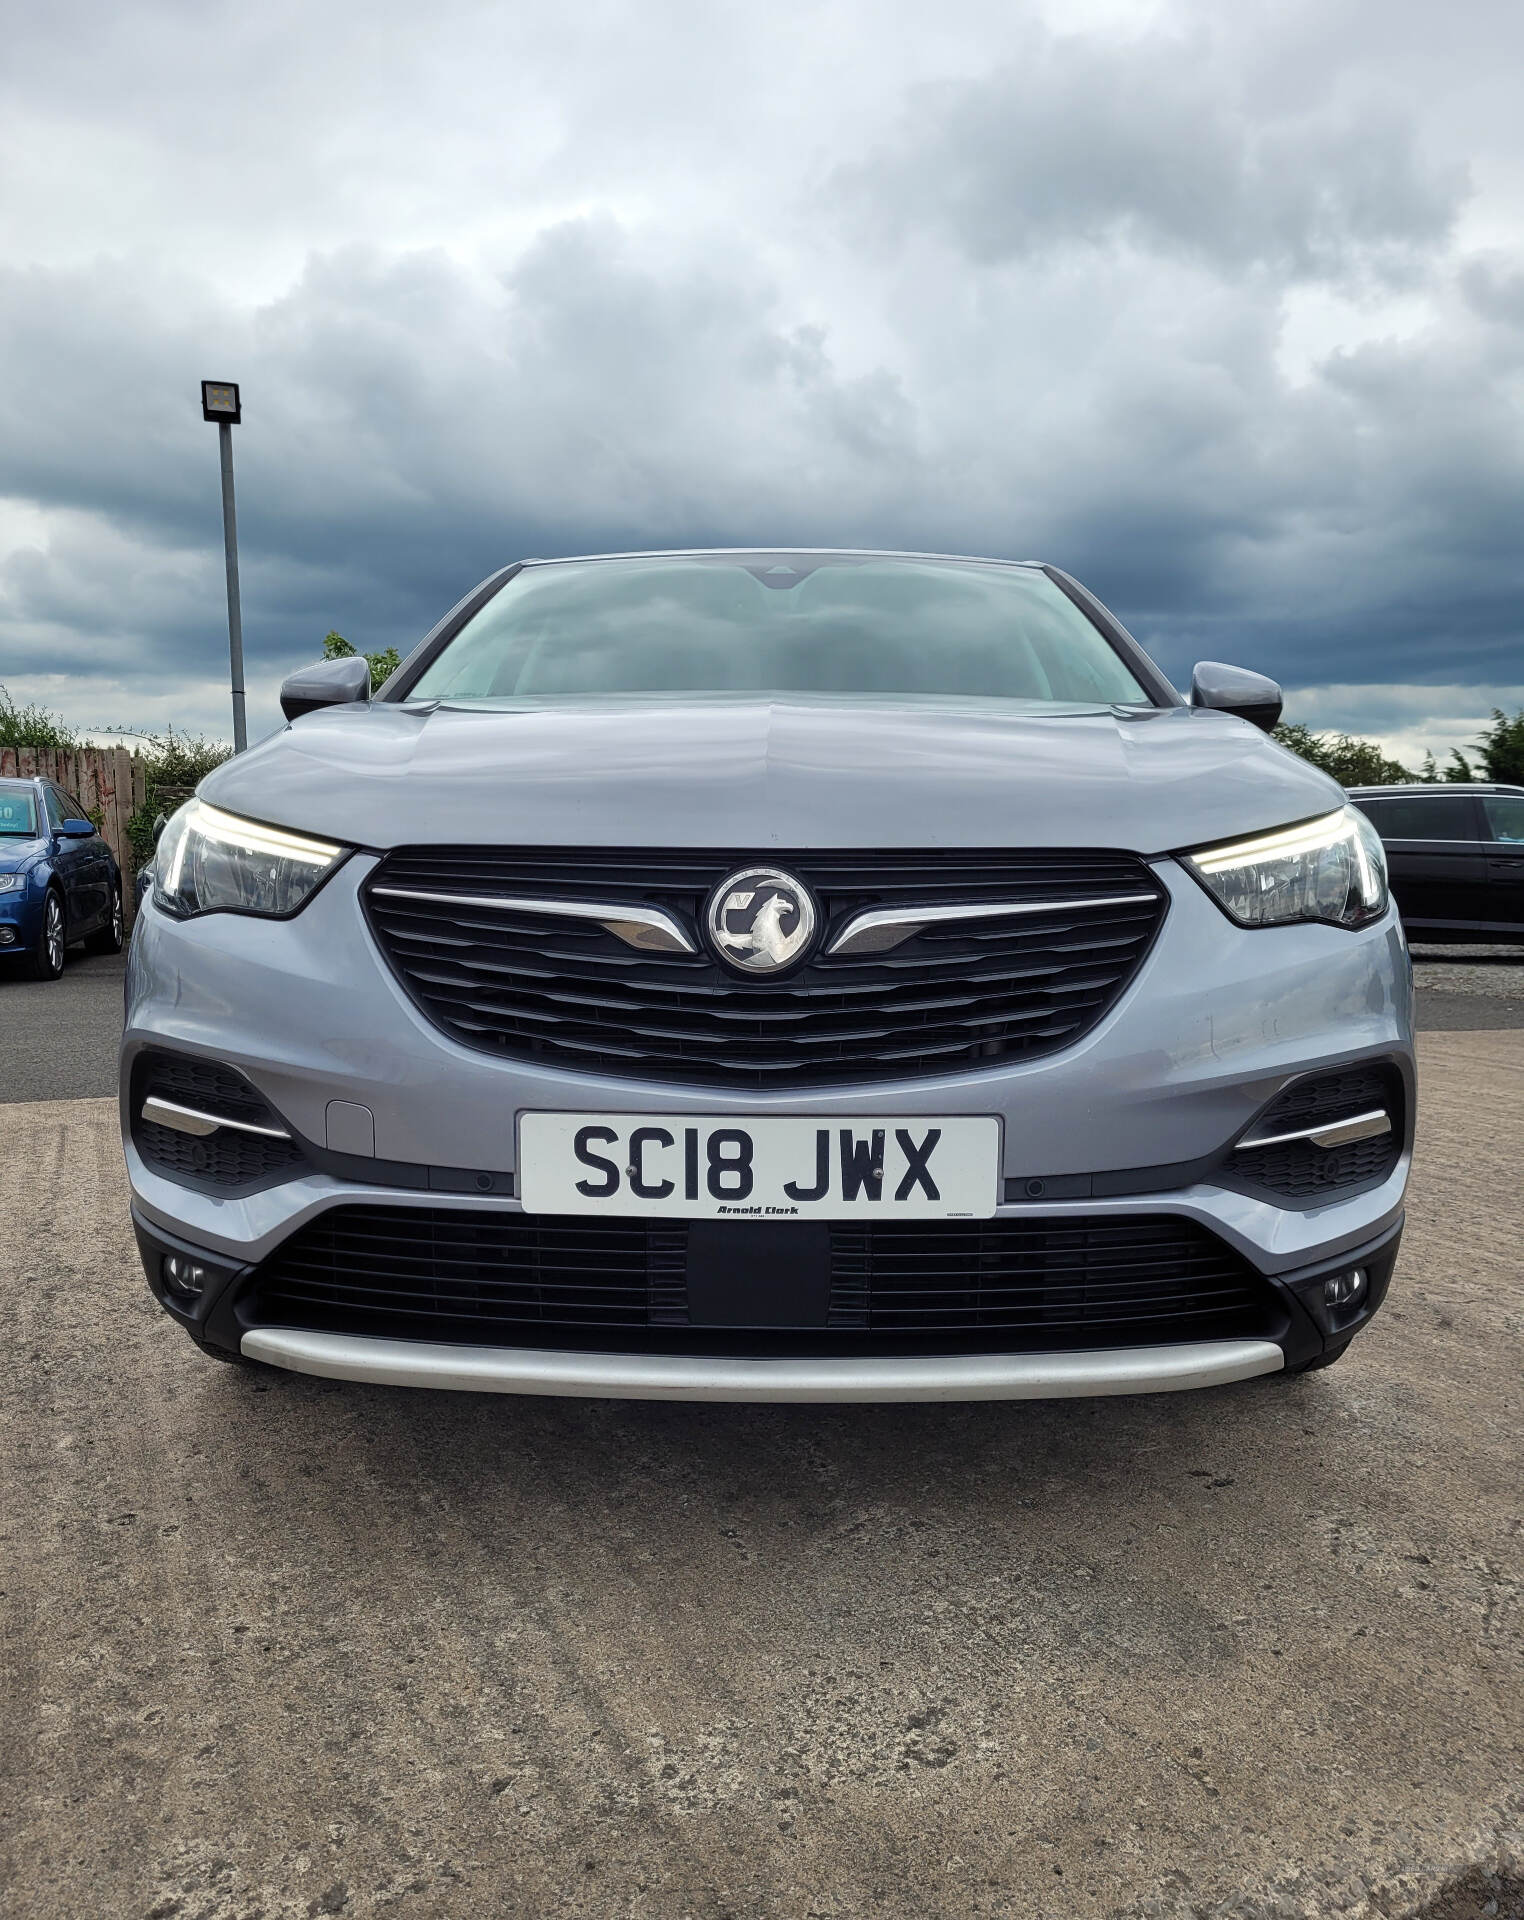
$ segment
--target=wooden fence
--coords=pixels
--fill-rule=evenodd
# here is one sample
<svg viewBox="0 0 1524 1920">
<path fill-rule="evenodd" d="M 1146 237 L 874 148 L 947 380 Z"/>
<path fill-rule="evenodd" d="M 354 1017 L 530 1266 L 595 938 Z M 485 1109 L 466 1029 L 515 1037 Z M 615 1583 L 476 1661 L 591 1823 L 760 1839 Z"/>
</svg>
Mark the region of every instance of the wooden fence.
<svg viewBox="0 0 1524 1920">
<path fill-rule="evenodd" d="M 118 861 L 123 873 L 124 910 L 129 925 L 135 911 L 134 877 L 137 864 L 128 838 L 127 821 L 132 814 L 147 803 L 146 763 L 123 747 L 86 747 L 74 749 L 0 747 L 0 777 L 39 777 L 53 780 L 76 798 L 95 821 Z"/>
</svg>

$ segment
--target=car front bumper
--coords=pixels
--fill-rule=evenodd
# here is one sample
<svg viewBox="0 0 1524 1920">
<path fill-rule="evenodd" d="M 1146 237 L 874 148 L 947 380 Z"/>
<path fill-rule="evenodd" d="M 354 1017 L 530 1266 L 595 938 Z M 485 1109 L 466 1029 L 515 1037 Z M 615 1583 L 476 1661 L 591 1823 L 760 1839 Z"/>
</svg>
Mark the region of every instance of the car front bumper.
<svg viewBox="0 0 1524 1920">
<path fill-rule="evenodd" d="M 37 947 L 40 932 L 42 903 L 46 892 L 29 879 L 27 887 L 0 893 L 0 963 L 8 956 L 21 960 L 29 959 Z"/>
<path fill-rule="evenodd" d="M 122 1083 L 127 1162 L 146 1261 L 163 1245 L 190 1248 L 225 1276 L 229 1295 L 290 1236 L 331 1207 L 357 1203 L 522 1213 L 513 1195 L 515 1119 L 523 1110 L 832 1115 L 995 1113 L 1003 1122 L 1005 1199 L 997 1218 L 1054 1221 L 1170 1214 L 1198 1222 L 1246 1259 L 1286 1303 L 1286 1324 L 1274 1340 L 1083 1353 L 771 1358 L 597 1354 L 444 1346 L 298 1329 L 240 1328 L 208 1298 L 191 1311 L 164 1302 L 198 1339 L 303 1371 L 491 1390 L 704 1398 L 946 1398 L 1162 1390 L 1299 1365 L 1347 1339 L 1379 1305 L 1400 1230 L 1414 1107 L 1410 968 L 1395 914 L 1361 933 L 1314 926 L 1243 933 L 1173 861 L 1157 863 L 1172 900 L 1158 939 L 1121 1001 L 1080 1043 L 1054 1056 L 982 1073 L 768 1096 L 692 1089 L 547 1070 L 466 1050 L 428 1023 L 398 986 L 369 937 L 356 896 L 372 859 L 356 855 L 292 921 L 270 922 L 224 915 L 178 923 L 148 904 L 138 921 L 128 968 Z M 1308 1072 L 1373 1060 L 1392 1062 L 1404 1078 L 1407 1139 L 1392 1173 L 1378 1185 L 1310 1207 L 1290 1206 L 1201 1173 L 1290 1080 Z M 241 1070 L 320 1161 L 282 1183 L 235 1195 L 195 1190 L 152 1170 L 132 1144 L 127 1093 L 136 1056 L 147 1046 L 198 1055 Z M 1307 1302 L 1319 1273 L 1372 1255 L 1384 1269 L 1356 1316 L 1322 1326 Z M 374 1157 L 331 1149 L 330 1101 L 373 1116 Z"/>
</svg>

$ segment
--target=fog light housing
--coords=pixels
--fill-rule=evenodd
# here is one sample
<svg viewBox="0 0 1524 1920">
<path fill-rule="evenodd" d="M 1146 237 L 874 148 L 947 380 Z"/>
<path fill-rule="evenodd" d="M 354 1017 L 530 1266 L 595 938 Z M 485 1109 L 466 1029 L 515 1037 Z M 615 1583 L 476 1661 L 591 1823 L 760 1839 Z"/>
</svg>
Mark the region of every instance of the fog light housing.
<svg viewBox="0 0 1524 1920">
<path fill-rule="evenodd" d="M 163 1256 L 161 1262 L 161 1275 L 165 1288 L 179 1297 L 189 1299 L 199 1296 L 204 1290 L 208 1276 L 207 1268 L 187 1255 L 172 1253 Z"/>
<path fill-rule="evenodd" d="M 7 926 L 0 926 L 0 946 L 9 946 L 15 943 L 16 937 L 14 928 Z"/>
<path fill-rule="evenodd" d="M 1353 1268 L 1328 1277 L 1324 1283 L 1324 1301 L 1329 1308 L 1342 1308 L 1354 1304 L 1364 1292 L 1367 1284 L 1367 1276 L 1364 1268 Z"/>
</svg>

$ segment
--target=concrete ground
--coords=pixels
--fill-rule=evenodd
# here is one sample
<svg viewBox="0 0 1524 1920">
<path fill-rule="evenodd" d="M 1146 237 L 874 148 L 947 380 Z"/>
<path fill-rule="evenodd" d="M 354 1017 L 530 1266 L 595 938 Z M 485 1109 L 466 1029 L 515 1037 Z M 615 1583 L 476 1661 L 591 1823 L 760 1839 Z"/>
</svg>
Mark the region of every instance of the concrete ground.
<svg viewBox="0 0 1524 1920">
<path fill-rule="evenodd" d="M 117 1046 L 122 1032 L 124 955 L 97 956 L 70 949 L 61 978 L 44 983 L 21 977 L 8 962 L 0 963 L 0 1103 L 108 1095 L 115 1087 Z"/>
<path fill-rule="evenodd" d="M 759 1409 L 508 1400 L 351 1387 L 206 1362 L 159 1314 L 136 1271 L 111 1101 L 66 1099 L 6 1110 L 0 1193 L 8 1363 L 0 1374 L 0 1565 L 5 1627 L 0 1753 L 0 1910 L 8 1919 L 305 1920 L 307 1916 L 695 1916 L 1110 1917 L 1119 1920 L 1524 1916 L 1524 1393 L 1519 1144 L 1524 1134 L 1524 1031 L 1426 1034 L 1421 1138 L 1407 1243 L 1388 1307 L 1334 1370 L 1177 1397 L 957 1408 Z"/>
</svg>

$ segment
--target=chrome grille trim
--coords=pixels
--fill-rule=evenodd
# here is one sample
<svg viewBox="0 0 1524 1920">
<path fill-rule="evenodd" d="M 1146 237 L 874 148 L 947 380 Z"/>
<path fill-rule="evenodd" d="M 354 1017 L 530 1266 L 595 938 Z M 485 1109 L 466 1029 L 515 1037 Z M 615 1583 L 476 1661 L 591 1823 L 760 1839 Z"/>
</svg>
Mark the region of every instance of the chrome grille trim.
<svg viewBox="0 0 1524 1920">
<path fill-rule="evenodd" d="M 830 956 L 886 953 L 929 926 L 1056 912 L 1098 909 L 1155 902 L 1157 895 L 1142 892 L 1091 898 L 1014 902 L 988 901 L 931 906 L 859 911 L 827 947 Z"/>
<path fill-rule="evenodd" d="M 374 895 L 433 903 L 592 921 L 636 949 L 692 955 L 699 951 L 677 919 L 661 910 L 651 907 L 544 898 L 456 894 L 375 885 L 371 890 Z"/>
</svg>

